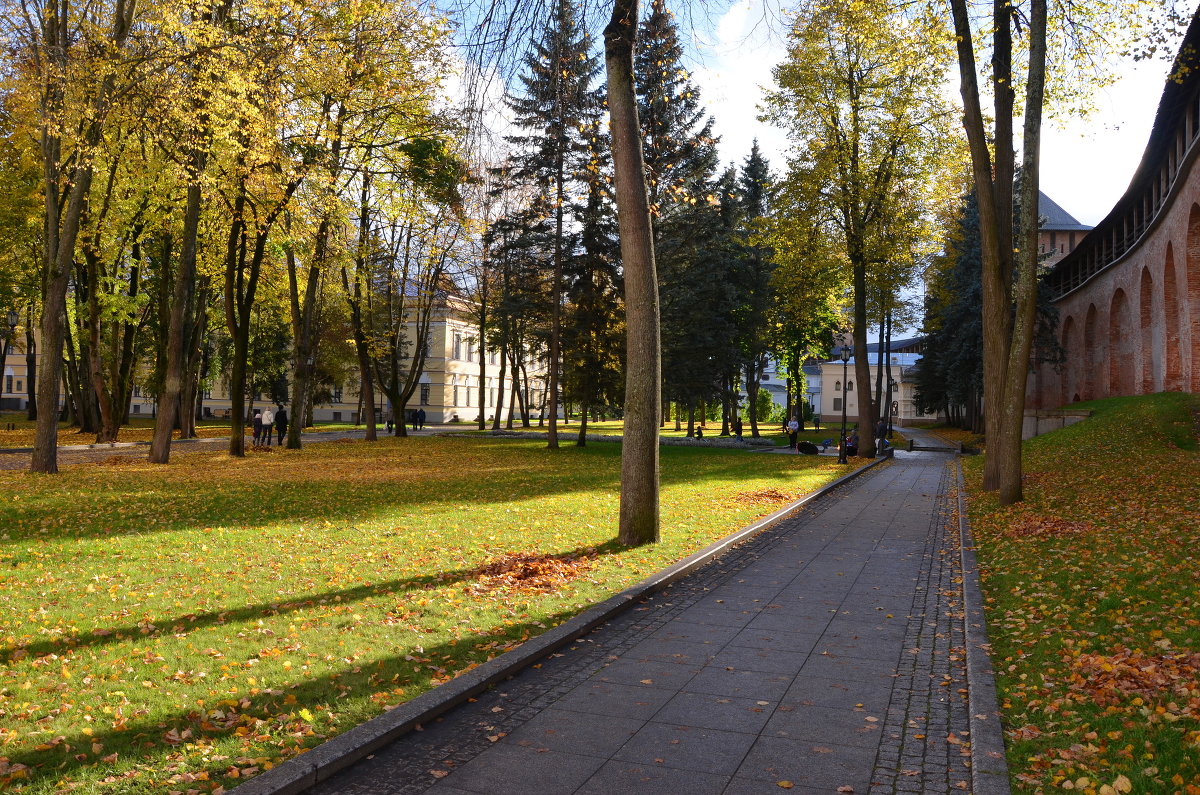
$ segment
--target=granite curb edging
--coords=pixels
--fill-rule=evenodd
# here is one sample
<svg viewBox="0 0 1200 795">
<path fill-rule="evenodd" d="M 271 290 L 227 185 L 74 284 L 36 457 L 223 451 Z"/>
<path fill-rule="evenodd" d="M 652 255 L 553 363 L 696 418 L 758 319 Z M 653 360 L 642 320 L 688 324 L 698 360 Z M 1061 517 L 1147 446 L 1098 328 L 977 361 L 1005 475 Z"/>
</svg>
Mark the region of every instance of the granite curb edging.
<svg viewBox="0 0 1200 795">
<path fill-rule="evenodd" d="M 298 756 L 285 761 L 230 791 L 230 795 L 290 795 L 303 792 L 422 724 L 433 719 L 550 653 L 572 642 L 601 624 L 708 563 L 732 547 L 784 520 L 808 504 L 888 460 L 877 459 L 736 532 L 719 540 L 505 653 L 393 709 L 363 723 Z"/>
<path fill-rule="evenodd" d="M 1002 725 L 991 658 L 974 542 L 966 514 L 961 459 L 956 464 L 958 517 L 963 596 L 969 720 L 970 726 L 972 792 L 976 795 L 1009 795 L 1011 791 Z"/>
</svg>

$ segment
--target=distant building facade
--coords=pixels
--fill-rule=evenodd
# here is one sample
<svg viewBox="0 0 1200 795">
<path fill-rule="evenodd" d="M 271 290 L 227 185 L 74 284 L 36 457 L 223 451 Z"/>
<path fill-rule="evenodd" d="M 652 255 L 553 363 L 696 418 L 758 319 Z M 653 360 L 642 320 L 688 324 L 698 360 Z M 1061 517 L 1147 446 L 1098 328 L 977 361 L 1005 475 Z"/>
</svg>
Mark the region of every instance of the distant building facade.
<svg viewBox="0 0 1200 795">
<path fill-rule="evenodd" d="M 891 376 L 897 385 L 891 396 L 891 413 L 893 426 L 905 426 L 935 424 L 943 419 L 940 415 L 923 413 L 915 402 L 915 366 L 921 357 L 923 338 L 915 337 L 892 341 L 888 349 L 883 370 L 883 399 L 887 398 L 887 363 L 890 363 Z M 821 362 L 821 380 L 826 392 L 825 410 L 821 415 L 821 422 L 831 426 L 840 421 L 844 405 L 848 421 L 857 421 L 859 414 L 859 395 L 865 388 L 873 397 L 880 371 L 879 360 L 880 343 L 869 343 L 867 347 L 870 366 L 870 384 L 856 384 L 855 360 L 852 356 L 844 366 L 840 358 Z M 888 413 L 880 411 L 885 418 Z"/>
<path fill-rule="evenodd" d="M 478 327 L 471 319 L 472 305 L 461 297 L 445 296 L 433 312 L 429 327 L 426 358 L 417 388 L 407 406 L 392 415 L 408 420 L 417 409 L 425 409 L 427 423 L 475 422 L 481 413 L 486 421 L 495 417 L 503 392 L 503 407 L 500 411 L 501 421 L 520 416 L 520 403 L 513 405 L 511 364 L 507 369 L 504 380 L 500 380 L 499 351 L 487 349 L 479 338 Z M 11 349 L 2 364 L 3 376 L 0 381 L 0 409 L 9 411 L 24 410 L 28 407 L 25 354 Z M 332 401 L 313 406 L 313 421 L 359 423 L 363 411 L 358 381 L 332 389 Z M 529 407 L 529 415 L 535 419 L 543 414 L 546 402 L 545 362 L 539 355 L 523 356 L 522 399 Z M 220 380 L 203 394 L 200 405 L 201 417 L 228 417 L 231 407 L 227 381 Z M 156 399 L 135 382 L 130 399 L 130 417 L 153 417 L 156 412 Z M 375 397 L 377 422 L 383 425 L 388 408 L 386 396 L 377 391 Z M 259 394 L 252 404 L 259 407 L 272 403 L 271 396 Z M 484 390 L 482 402 L 479 389 L 482 378 Z"/>
</svg>

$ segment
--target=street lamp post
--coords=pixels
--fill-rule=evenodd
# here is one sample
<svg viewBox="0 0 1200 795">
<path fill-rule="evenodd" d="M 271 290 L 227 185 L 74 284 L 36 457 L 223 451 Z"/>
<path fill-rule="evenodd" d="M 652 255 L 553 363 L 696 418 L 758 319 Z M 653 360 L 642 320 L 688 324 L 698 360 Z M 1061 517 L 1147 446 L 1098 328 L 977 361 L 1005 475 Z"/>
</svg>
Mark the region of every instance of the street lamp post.
<svg viewBox="0 0 1200 795">
<path fill-rule="evenodd" d="M 846 387 L 847 383 L 847 366 L 851 350 L 848 345 L 843 344 L 840 349 L 840 357 L 843 363 L 842 396 L 842 410 L 841 431 L 839 447 L 839 464 L 847 464 L 847 446 L 846 433 L 848 392 Z"/>
</svg>

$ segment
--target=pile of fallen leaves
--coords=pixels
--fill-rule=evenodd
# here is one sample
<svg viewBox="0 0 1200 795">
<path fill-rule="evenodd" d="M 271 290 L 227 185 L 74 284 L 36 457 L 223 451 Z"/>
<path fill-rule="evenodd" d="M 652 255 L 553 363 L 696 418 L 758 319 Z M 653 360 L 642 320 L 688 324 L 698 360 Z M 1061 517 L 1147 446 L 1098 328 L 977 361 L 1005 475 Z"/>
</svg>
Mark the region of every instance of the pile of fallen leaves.
<svg viewBox="0 0 1200 795">
<path fill-rule="evenodd" d="M 1134 697 L 1140 697 L 1146 701 L 1156 701 L 1165 696 L 1175 701 L 1174 715 L 1200 718 L 1200 653 L 1186 652 L 1150 654 L 1126 648 L 1110 655 L 1094 654 L 1082 654 L 1074 660 L 1070 688 L 1086 694 L 1102 706 L 1121 703 Z"/>
<path fill-rule="evenodd" d="M 588 554 L 577 555 L 573 554 L 556 555 L 516 552 L 502 555 L 480 566 L 469 575 L 476 580 L 468 587 L 476 592 L 500 589 L 518 589 L 531 592 L 549 592 L 572 580 L 580 577 L 592 569 L 595 560 Z"/>
<path fill-rule="evenodd" d="M 738 505 L 773 506 L 795 501 L 800 495 L 786 493 L 774 488 L 768 488 L 749 492 L 742 492 L 735 495 L 734 500 Z"/>
<path fill-rule="evenodd" d="M 1016 519 L 1007 526 L 1005 530 L 1006 535 L 1017 538 L 1029 536 L 1051 537 L 1072 535 L 1093 532 L 1097 529 L 1095 525 L 1087 521 L 1079 521 L 1047 516 L 1025 516 Z"/>
<path fill-rule="evenodd" d="M 1200 795 L 1200 610 L 1197 574 L 1200 562 L 1200 447 L 1193 431 L 1200 397 L 1179 393 L 1094 401 L 1084 405 L 1095 413 L 1085 421 L 1024 443 L 1024 502 L 1001 508 L 994 493 L 981 492 L 982 459 L 965 460 L 971 522 L 979 552 L 993 662 L 1007 735 L 1008 763 L 1017 789 L 1042 792 L 1053 788 L 1095 793 L 1149 792 Z"/>
</svg>

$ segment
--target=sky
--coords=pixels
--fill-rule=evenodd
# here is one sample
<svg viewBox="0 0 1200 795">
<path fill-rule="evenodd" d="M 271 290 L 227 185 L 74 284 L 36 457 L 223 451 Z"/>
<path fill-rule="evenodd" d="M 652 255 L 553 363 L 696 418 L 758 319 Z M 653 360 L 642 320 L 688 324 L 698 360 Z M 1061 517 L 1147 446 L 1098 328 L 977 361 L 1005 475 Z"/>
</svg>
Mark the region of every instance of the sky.
<svg viewBox="0 0 1200 795">
<path fill-rule="evenodd" d="M 1123 193 L 1145 149 L 1169 64 L 1163 61 L 1120 65 L 1118 83 L 1094 94 L 1095 113 L 1089 119 L 1047 124 L 1043 132 L 1041 189 L 1082 224 L 1094 225 L 1102 220 Z M 714 117 L 723 161 L 741 164 L 756 137 L 777 171 L 783 169 L 786 140 L 779 130 L 757 120 L 757 106 L 763 97 L 763 86 L 771 84 L 771 69 L 786 55 L 783 41 L 769 35 L 755 1 L 741 0 L 717 18 L 708 34 L 695 33 L 697 60 L 692 73 L 706 108 Z"/>
</svg>

